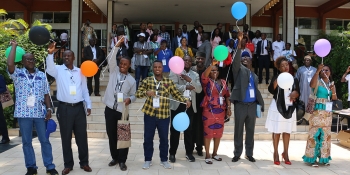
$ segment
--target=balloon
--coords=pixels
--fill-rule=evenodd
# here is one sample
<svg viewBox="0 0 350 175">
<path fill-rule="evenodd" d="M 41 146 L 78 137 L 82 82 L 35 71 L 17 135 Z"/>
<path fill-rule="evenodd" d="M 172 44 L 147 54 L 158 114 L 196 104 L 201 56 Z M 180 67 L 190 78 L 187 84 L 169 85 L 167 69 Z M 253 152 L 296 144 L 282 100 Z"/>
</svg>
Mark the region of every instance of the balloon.
<svg viewBox="0 0 350 175">
<path fill-rule="evenodd" d="M 98 69 L 98 67 L 96 63 L 92 61 L 84 61 L 81 65 L 80 69 L 81 69 L 82 74 L 87 77 L 91 77 L 95 75 L 97 73 Z"/>
<path fill-rule="evenodd" d="M 285 73 L 282 73 L 278 76 L 277 81 L 278 86 L 283 89 L 287 89 L 292 88 L 293 84 L 294 84 L 294 80 L 293 76 L 289 73 L 287 72 L 283 72 Z"/>
<path fill-rule="evenodd" d="M 15 62 L 17 62 L 21 61 L 24 54 L 26 53 L 24 49 L 18 46 L 16 47 Z M 8 59 L 11 50 L 12 46 L 11 46 L 7 48 L 5 52 L 5 55 Z"/>
<path fill-rule="evenodd" d="M 176 130 L 180 132 L 184 131 L 189 127 L 189 123 L 190 121 L 188 115 L 184 112 L 180 112 L 182 113 L 178 113 L 174 118 L 172 123 L 175 130 Z"/>
<path fill-rule="evenodd" d="M 231 9 L 231 13 L 234 18 L 238 20 L 239 20 L 245 17 L 247 13 L 247 7 L 245 3 L 243 2 L 237 1 L 239 2 L 235 2 L 232 6 Z"/>
<path fill-rule="evenodd" d="M 316 41 L 314 46 L 314 50 L 317 55 L 321 57 L 324 57 L 328 55 L 331 49 L 331 45 L 329 41 L 325 39 L 320 39 Z"/>
<path fill-rule="evenodd" d="M 246 48 L 248 48 L 251 52 L 252 54 L 254 52 L 255 48 L 254 44 L 250 42 L 251 43 L 246 43 Z"/>
<path fill-rule="evenodd" d="M 223 60 L 227 59 L 229 51 L 228 51 L 227 47 L 223 46 L 224 45 L 221 45 L 217 46 L 214 50 L 214 58 L 219 61 L 225 61 Z"/>
<path fill-rule="evenodd" d="M 31 42 L 37 45 L 44 45 L 48 43 L 51 37 L 49 32 L 45 27 L 39 26 L 35 26 L 31 28 L 29 32 L 29 38 Z"/>
<path fill-rule="evenodd" d="M 182 58 L 177 56 L 172 57 L 169 61 L 169 66 L 170 70 L 176 74 L 181 74 L 179 73 L 183 72 L 184 68 L 184 62 Z"/>
</svg>

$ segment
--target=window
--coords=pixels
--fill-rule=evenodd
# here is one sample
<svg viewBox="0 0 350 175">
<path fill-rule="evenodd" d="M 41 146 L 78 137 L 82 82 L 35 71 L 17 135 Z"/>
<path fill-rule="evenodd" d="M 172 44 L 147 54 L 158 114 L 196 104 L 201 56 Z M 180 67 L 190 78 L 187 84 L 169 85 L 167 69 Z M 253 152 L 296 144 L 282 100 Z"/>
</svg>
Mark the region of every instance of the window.
<svg viewBox="0 0 350 175">
<path fill-rule="evenodd" d="M 43 23 L 53 23 L 53 13 L 51 12 L 49 13 L 33 13 L 32 18 L 33 23 L 36 20 L 38 20 Z"/>
<path fill-rule="evenodd" d="M 104 30 L 99 29 L 97 30 L 95 29 L 96 34 L 98 38 L 96 41 L 97 41 L 96 44 L 98 46 L 102 47 L 106 47 L 107 45 L 107 30 L 103 29 Z"/>
<path fill-rule="evenodd" d="M 70 21 L 70 13 L 54 13 L 54 23 L 69 23 Z"/>
<path fill-rule="evenodd" d="M 299 19 L 298 20 L 298 28 L 301 29 L 311 29 L 312 24 L 311 23 L 311 19 L 301 18 Z"/>
<path fill-rule="evenodd" d="M 337 30 L 340 28 L 338 27 L 343 27 L 343 21 L 341 20 L 328 20 L 328 22 L 326 22 L 330 25 L 328 26 L 327 24 L 327 29 L 330 30 Z"/>
<path fill-rule="evenodd" d="M 2 17 L 0 17 L 0 21 L 4 21 L 6 19 L 23 19 L 23 13 L 8 12 L 8 14 Z"/>
<path fill-rule="evenodd" d="M 350 30 L 350 21 L 347 20 L 346 22 L 344 19 L 344 26 L 345 30 Z"/>
<path fill-rule="evenodd" d="M 43 23 L 70 23 L 70 13 L 68 12 L 36 12 L 32 14 L 32 21 L 38 20 Z"/>
</svg>

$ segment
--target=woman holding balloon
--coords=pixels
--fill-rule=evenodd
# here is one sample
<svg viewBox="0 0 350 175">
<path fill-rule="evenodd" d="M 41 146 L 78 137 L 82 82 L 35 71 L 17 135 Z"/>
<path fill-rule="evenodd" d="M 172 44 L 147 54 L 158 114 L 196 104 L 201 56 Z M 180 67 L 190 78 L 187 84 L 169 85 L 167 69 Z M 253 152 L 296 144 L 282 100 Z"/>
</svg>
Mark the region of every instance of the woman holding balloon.
<svg viewBox="0 0 350 175">
<path fill-rule="evenodd" d="M 337 100 L 336 89 L 332 80 L 332 71 L 330 67 L 326 65 L 320 64 L 310 83 L 310 87 L 315 89 L 316 95 L 316 101 L 313 112 L 309 120 L 309 134 L 306 146 L 305 154 L 303 157 L 303 161 L 310 164 L 314 167 L 319 167 L 315 159 L 319 158 L 318 162 L 329 166 L 329 162 L 331 159 L 330 153 L 331 143 L 331 135 L 332 113 L 332 104 L 331 100 Z"/>
<path fill-rule="evenodd" d="M 272 135 L 274 151 L 273 159 L 275 165 L 280 165 L 278 147 L 279 142 L 281 133 L 282 133 L 283 145 L 284 150 L 281 155 L 287 165 L 291 165 L 288 154 L 290 135 L 291 132 L 296 131 L 296 109 L 297 105 L 296 101 L 298 98 L 300 93 L 299 90 L 299 83 L 297 79 L 294 79 L 292 75 L 288 73 L 289 67 L 288 60 L 284 57 L 278 57 L 275 62 L 275 66 L 281 73 L 273 77 L 268 87 L 269 92 L 273 95 L 273 99 L 269 108 L 265 126 Z"/>
<path fill-rule="evenodd" d="M 218 79 L 219 74 L 217 65 L 212 64 L 205 70 L 201 77 L 203 90 L 205 92 L 205 96 L 201 104 L 203 108 L 202 118 L 203 122 L 204 132 L 204 144 L 206 153 L 205 162 L 208 164 L 213 164 L 212 159 L 219 161 L 223 160 L 217 155 L 217 151 L 219 146 L 220 140 L 222 136 L 224 127 L 224 120 L 225 116 L 231 116 L 231 108 L 229 98 L 230 96 L 228 88 L 225 80 Z M 209 152 L 210 143 L 213 138 L 214 142 L 214 146 L 212 156 L 211 158 Z"/>
</svg>

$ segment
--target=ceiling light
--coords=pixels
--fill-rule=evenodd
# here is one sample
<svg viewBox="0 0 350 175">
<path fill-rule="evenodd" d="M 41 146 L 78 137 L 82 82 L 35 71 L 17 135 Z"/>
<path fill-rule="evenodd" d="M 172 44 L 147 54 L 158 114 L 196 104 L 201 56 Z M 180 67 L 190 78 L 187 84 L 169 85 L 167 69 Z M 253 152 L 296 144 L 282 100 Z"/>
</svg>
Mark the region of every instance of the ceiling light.
<svg viewBox="0 0 350 175">
<path fill-rule="evenodd" d="M 219 7 L 224 8 L 226 6 L 221 6 Z"/>
<path fill-rule="evenodd" d="M 125 4 L 123 5 L 128 6 L 130 4 Z"/>
<path fill-rule="evenodd" d="M 180 6 L 177 4 L 175 4 L 175 6 Z"/>
</svg>

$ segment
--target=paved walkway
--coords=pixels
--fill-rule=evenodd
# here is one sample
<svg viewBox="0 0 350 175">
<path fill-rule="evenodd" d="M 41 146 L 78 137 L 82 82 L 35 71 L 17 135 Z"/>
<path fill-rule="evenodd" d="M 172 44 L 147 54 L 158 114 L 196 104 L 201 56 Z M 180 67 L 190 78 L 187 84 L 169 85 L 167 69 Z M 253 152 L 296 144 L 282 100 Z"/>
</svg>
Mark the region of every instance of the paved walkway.
<svg viewBox="0 0 350 175">
<path fill-rule="evenodd" d="M 73 149 L 75 160 L 74 170 L 69 174 L 74 175 L 107 175 L 111 174 L 126 175 L 158 175 L 168 174 L 173 175 L 177 174 L 182 175 L 215 175 L 232 174 L 239 175 L 256 174 L 263 175 L 272 174 L 295 175 L 314 174 L 316 175 L 349 174 L 350 170 L 350 150 L 341 146 L 335 141 L 333 141 L 332 148 L 332 160 L 330 166 L 322 166 L 315 168 L 309 166 L 303 163 L 301 158 L 303 155 L 306 141 L 291 141 L 289 153 L 292 165 L 286 165 L 281 162 L 280 166 L 273 165 L 272 158 L 272 141 L 256 141 L 255 144 L 254 156 L 258 162 L 252 163 L 244 159 L 243 154 L 240 161 L 235 163 L 231 162 L 233 155 L 233 141 L 222 141 L 219 148 L 218 154 L 223 158 L 222 162 L 214 161 L 212 165 L 205 164 L 204 157 L 200 157 L 195 154 L 196 162 L 186 162 L 183 141 L 181 141 L 178 152 L 176 156 L 177 162 L 172 164 L 172 169 L 165 169 L 159 165 L 159 155 L 158 142 L 156 139 L 154 148 L 155 150 L 153 164 L 149 170 L 143 170 L 142 167 L 144 158 L 142 145 L 143 141 L 140 139 L 132 140 L 132 146 L 130 149 L 128 159 L 126 163 L 128 167 L 128 171 L 123 172 L 117 167 L 108 167 L 107 165 L 111 159 L 109 154 L 108 139 L 103 139 L 89 138 L 90 165 L 93 171 L 89 174 L 79 168 L 77 148 L 73 138 Z M 0 175 L 20 175 L 26 173 L 21 144 L 0 154 Z M 54 162 L 58 171 L 61 172 L 63 168 L 63 160 L 61 142 L 60 138 L 50 138 L 53 148 Z M 45 168 L 43 165 L 41 156 L 40 145 L 36 137 L 33 142 L 37 160 L 37 165 L 39 168 L 38 175 L 45 175 Z M 21 142 L 20 137 L 16 138 L 12 137 L 11 144 L 17 144 Z M 280 143 L 280 152 L 283 146 Z"/>
</svg>

